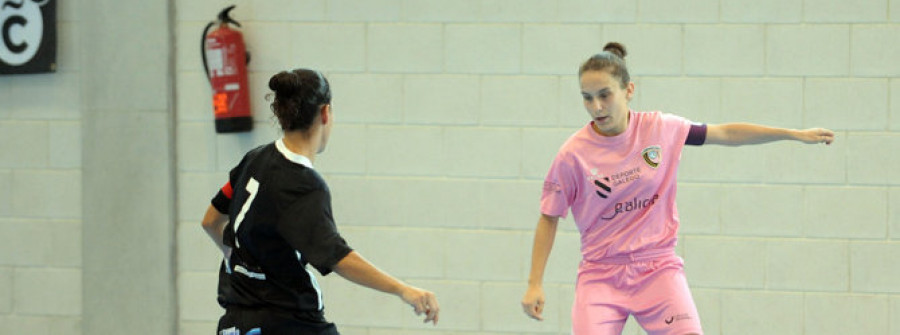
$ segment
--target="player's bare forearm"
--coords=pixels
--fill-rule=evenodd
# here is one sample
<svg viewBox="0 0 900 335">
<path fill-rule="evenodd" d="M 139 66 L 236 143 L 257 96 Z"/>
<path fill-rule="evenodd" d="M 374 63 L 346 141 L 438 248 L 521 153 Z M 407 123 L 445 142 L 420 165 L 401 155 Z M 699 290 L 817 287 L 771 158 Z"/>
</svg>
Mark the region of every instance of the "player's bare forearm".
<svg viewBox="0 0 900 335">
<path fill-rule="evenodd" d="M 224 229 L 228 222 L 228 216 L 219 212 L 211 204 L 207 210 L 201 223 L 202 226 L 206 232 L 221 250 L 226 254 L 228 253 L 228 247 L 224 245 Z"/>
<path fill-rule="evenodd" d="M 542 285 L 544 272 L 554 241 L 558 223 L 558 217 L 546 215 L 542 214 L 537 224 L 532 252 L 532 259 L 531 268 L 528 281 L 528 287 L 521 303 L 524 311 L 530 317 L 537 320 L 543 320 L 542 314 L 545 301 L 545 297 Z"/>
<path fill-rule="evenodd" d="M 333 270 L 346 279 L 357 284 L 380 291 L 391 294 L 399 295 L 403 285 L 400 281 L 377 268 L 358 253 L 354 251 L 346 256 L 336 264 Z"/>
<path fill-rule="evenodd" d="M 542 214 L 539 220 L 535 231 L 535 235 L 533 244 L 531 268 L 529 278 L 529 285 L 541 285 L 546 264 L 554 242 L 559 218 Z"/>
<path fill-rule="evenodd" d="M 793 140 L 811 144 L 820 143 L 831 144 L 834 139 L 834 133 L 830 130 L 822 128 L 812 128 L 800 130 L 772 127 L 748 123 L 727 123 L 729 124 L 709 125 L 707 129 L 706 144 L 714 144 L 734 146 L 766 143 L 784 140 Z"/>
<path fill-rule="evenodd" d="M 353 251 L 337 263 L 332 270 L 346 279 L 354 283 L 383 292 L 396 295 L 412 307 L 417 315 L 426 314 L 424 322 L 438 323 L 439 305 L 435 296 L 432 292 L 408 285 L 380 270 L 365 259 L 358 253 Z"/>
</svg>

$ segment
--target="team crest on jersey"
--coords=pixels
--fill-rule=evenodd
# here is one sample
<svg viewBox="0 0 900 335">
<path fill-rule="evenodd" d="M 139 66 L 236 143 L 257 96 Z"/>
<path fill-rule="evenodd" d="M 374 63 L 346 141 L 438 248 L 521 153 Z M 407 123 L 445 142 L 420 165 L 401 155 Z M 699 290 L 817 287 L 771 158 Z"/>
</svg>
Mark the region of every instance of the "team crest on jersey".
<svg viewBox="0 0 900 335">
<path fill-rule="evenodd" d="M 660 163 L 661 159 L 661 146 L 653 145 L 643 149 L 641 154 L 646 164 L 653 168 L 657 168 Z"/>
</svg>

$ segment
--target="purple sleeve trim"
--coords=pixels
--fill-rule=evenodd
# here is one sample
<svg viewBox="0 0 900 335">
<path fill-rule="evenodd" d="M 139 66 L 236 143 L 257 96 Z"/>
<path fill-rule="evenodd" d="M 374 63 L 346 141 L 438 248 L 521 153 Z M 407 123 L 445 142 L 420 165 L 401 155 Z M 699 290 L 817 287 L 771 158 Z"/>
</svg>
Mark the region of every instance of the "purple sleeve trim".
<svg viewBox="0 0 900 335">
<path fill-rule="evenodd" d="M 685 141 L 685 145 L 694 145 L 696 146 L 703 145 L 705 142 L 707 131 L 707 124 L 692 124 L 690 128 L 689 132 Z"/>
</svg>

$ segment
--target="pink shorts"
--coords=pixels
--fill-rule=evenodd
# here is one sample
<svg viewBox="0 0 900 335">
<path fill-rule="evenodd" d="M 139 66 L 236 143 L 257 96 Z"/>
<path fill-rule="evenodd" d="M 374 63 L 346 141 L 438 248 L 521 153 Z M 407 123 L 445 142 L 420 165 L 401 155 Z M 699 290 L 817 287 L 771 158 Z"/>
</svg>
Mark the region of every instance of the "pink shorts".
<svg viewBox="0 0 900 335">
<path fill-rule="evenodd" d="M 607 258 L 599 261 L 582 261 L 579 270 L 575 298 L 572 311 L 573 335 L 594 335 L 621 334 L 628 316 L 632 315 L 648 335 L 667 335 L 702 334 L 699 316 L 688 286 L 683 268 L 683 260 L 670 250 L 659 250 L 639 253 L 627 256 Z"/>
</svg>

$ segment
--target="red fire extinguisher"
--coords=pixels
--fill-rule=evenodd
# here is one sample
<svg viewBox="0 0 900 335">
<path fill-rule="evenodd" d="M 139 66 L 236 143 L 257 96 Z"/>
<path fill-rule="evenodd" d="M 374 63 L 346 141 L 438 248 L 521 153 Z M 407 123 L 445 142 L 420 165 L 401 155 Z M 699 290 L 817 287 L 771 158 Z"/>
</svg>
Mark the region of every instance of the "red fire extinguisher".
<svg viewBox="0 0 900 335">
<path fill-rule="evenodd" d="M 233 5 L 222 10 L 218 15 L 218 20 L 209 23 L 204 30 L 201 51 L 205 70 L 212 87 L 213 93 L 212 102 L 213 102 L 216 132 L 223 133 L 251 131 L 253 123 L 250 107 L 247 66 L 249 59 L 249 54 L 246 50 L 241 33 L 236 30 L 230 29 L 228 25 L 233 24 L 240 27 L 238 22 L 229 17 L 229 12 L 236 7 Z M 213 32 L 208 32 L 211 27 L 218 23 L 218 27 Z"/>
</svg>

